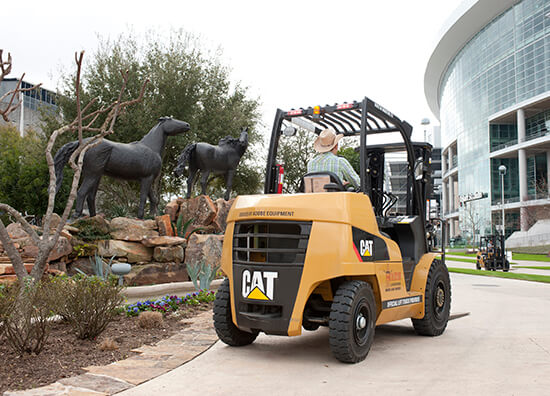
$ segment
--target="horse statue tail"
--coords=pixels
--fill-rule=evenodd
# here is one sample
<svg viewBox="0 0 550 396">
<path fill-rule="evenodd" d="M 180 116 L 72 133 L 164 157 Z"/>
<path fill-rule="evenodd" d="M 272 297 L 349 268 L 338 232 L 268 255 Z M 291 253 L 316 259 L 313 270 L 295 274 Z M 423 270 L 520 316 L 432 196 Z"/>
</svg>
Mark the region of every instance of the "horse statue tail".
<svg viewBox="0 0 550 396">
<path fill-rule="evenodd" d="M 69 160 L 74 151 L 79 147 L 79 141 L 74 141 L 66 144 L 61 147 L 56 153 L 54 157 L 55 170 L 56 180 L 56 195 L 61 187 L 63 179 L 63 169 L 66 164 Z"/>
<path fill-rule="evenodd" d="M 182 175 L 185 168 L 187 164 L 190 160 L 194 152 L 196 147 L 196 143 L 193 143 L 186 146 L 178 158 L 177 162 L 177 166 L 175 167 L 174 172 L 177 177 L 179 177 Z"/>
</svg>

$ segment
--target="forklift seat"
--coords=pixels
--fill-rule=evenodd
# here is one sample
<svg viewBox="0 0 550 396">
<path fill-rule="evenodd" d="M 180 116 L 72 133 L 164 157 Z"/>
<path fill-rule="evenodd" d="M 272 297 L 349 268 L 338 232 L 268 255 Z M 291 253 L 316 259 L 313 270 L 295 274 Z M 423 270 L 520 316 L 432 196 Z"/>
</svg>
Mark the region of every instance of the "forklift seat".
<svg viewBox="0 0 550 396">
<path fill-rule="evenodd" d="M 300 191 L 305 193 L 324 192 L 331 192 L 346 191 L 344 186 L 340 179 L 336 174 L 332 172 L 327 171 L 325 172 L 310 172 L 303 176 L 300 187 Z"/>
</svg>

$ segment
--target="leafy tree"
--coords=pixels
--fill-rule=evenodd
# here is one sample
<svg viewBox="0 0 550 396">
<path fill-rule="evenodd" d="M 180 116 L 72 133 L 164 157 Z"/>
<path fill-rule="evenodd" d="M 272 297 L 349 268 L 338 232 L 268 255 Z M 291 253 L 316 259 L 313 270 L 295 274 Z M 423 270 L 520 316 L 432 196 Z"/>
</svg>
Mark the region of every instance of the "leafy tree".
<svg viewBox="0 0 550 396">
<path fill-rule="evenodd" d="M 360 174 L 360 154 L 354 148 L 350 147 L 344 147 L 339 149 L 338 154 L 338 155 L 343 157 L 346 158 L 357 174 Z"/>
<path fill-rule="evenodd" d="M 6 203 L 20 212 L 35 215 L 40 217 L 46 213 L 48 201 L 48 183 L 49 177 L 47 164 L 44 155 L 46 144 L 44 137 L 32 130 L 28 130 L 25 136 L 21 137 L 19 132 L 15 126 L 7 124 L 0 126 L 0 202 Z M 66 180 L 63 185 L 61 195 L 65 198 L 68 194 L 70 180 Z M 66 199 L 61 199 L 56 202 L 55 210 L 60 211 L 65 206 Z"/>
<path fill-rule="evenodd" d="M 92 55 L 89 67 L 82 77 L 82 97 L 85 102 L 94 97 L 100 97 L 97 107 L 115 100 L 120 88 L 120 70 L 129 70 L 130 74 L 143 78 L 147 77 L 150 81 L 142 102 L 131 108 L 127 108 L 118 118 L 115 134 L 110 139 L 123 142 L 139 141 L 156 123 L 159 117 L 169 115 L 190 123 L 192 129 L 186 134 L 169 138 L 164 152 L 163 167 L 157 191 L 167 194 L 181 194 L 186 181 L 175 177 L 172 171 L 176 165 L 178 156 L 187 144 L 199 141 L 215 144 L 223 137 L 229 135 L 237 137 L 242 127 L 249 126 L 249 147 L 239 167 L 234 182 L 233 190 L 238 194 L 258 192 L 261 182 L 263 169 L 256 167 L 252 160 L 254 151 L 261 143 L 261 135 L 255 130 L 259 120 L 258 101 L 247 97 L 247 89 L 230 81 L 229 69 L 220 62 L 219 57 L 201 50 L 199 40 L 181 31 L 172 31 L 168 39 L 151 32 L 140 41 L 131 35 L 122 35 L 116 40 L 101 39 L 97 51 Z M 63 77 L 62 89 L 63 95 L 58 101 L 63 117 L 72 118 L 76 111 L 74 91 L 74 75 L 68 74 Z M 105 183 L 118 183 L 102 178 L 103 205 L 116 197 L 109 193 L 117 188 L 105 187 Z M 127 93 L 136 97 L 140 87 L 138 78 L 134 81 L 128 81 Z M 55 120 L 50 116 L 44 127 L 55 126 Z M 212 187 L 218 192 L 221 183 L 216 181 Z M 137 201 L 138 189 L 136 184 L 133 189 Z"/>
<path fill-rule="evenodd" d="M 284 165 L 284 170 L 283 193 L 294 193 L 299 191 L 302 177 L 307 173 L 307 163 L 315 154 L 313 147 L 316 135 L 303 129 L 299 129 L 294 137 L 281 136 L 278 149 L 278 162 Z"/>
</svg>

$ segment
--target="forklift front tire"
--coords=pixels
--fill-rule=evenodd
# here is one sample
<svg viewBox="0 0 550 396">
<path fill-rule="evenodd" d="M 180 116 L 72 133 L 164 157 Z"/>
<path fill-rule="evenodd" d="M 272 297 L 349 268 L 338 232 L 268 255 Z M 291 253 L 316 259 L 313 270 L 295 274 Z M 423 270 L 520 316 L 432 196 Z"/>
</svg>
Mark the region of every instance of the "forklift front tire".
<svg viewBox="0 0 550 396">
<path fill-rule="evenodd" d="M 413 327 L 418 334 L 428 336 L 437 336 L 443 333 L 446 327 L 449 318 L 451 301 L 451 291 L 449 274 L 447 268 L 441 261 L 436 259 L 432 262 L 427 279 L 424 298 L 425 310 L 424 318 L 420 319 L 412 319 Z"/>
<path fill-rule="evenodd" d="M 258 331 L 251 333 L 241 330 L 233 323 L 232 318 L 230 297 L 229 280 L 226 278 L 220 286 L 217 292 L 213 310 L 214 326 L 217 334 L 221 341 L 231 346 L 243 346 L 248 345 L 254 342 L 258 335 Z"/>
<path fill-rule="evenodd" d="M 365 359 L 373 342 L 377 309 L 375 300 L 371 285 L 366 282 L 354 280 L 342 284 L 338 289 L 334 297 L 329 318 L 329 341 L 331 350 L 334 356 L 339 360 L 346 363 L 356 363 Z"/>
</svg>

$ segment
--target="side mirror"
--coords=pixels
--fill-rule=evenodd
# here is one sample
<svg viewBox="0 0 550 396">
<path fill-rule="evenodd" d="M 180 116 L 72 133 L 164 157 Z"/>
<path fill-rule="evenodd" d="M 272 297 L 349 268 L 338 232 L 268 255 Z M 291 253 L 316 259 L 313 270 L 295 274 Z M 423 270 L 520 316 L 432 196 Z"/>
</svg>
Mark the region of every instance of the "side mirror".
<svg viewBox="0 0 550 396">
<path fill-rule="evenodd" d="M 297 130 L 295 127 L 291 126 L 287 126 L 282 132 L 283 135 L 289 137 L 295 136 L 297 131 Z"/>
</svg>

